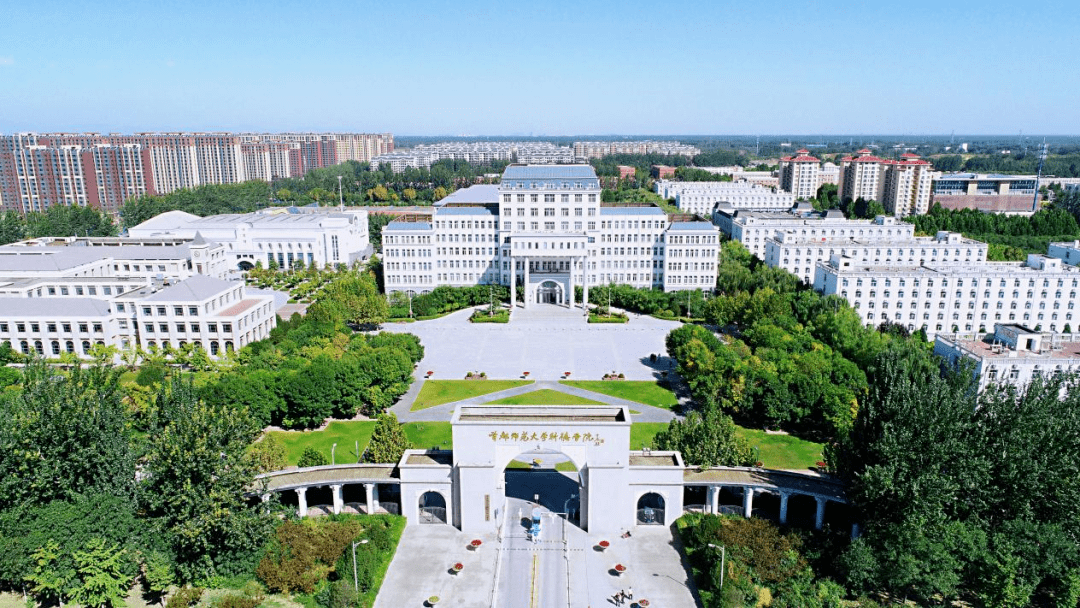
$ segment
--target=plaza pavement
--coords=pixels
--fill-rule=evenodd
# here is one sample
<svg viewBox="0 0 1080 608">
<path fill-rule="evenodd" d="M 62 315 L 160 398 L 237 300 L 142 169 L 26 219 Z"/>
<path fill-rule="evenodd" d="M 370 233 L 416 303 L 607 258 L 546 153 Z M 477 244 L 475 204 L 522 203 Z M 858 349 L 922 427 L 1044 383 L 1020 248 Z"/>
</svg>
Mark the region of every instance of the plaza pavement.
<svg viewBox="0 0 1080 608">
<path fill-rule="evenodd" d="M 463 379 L 468 372 L 484 372 L 492 379 L 521 379 L 525 370 L 533 380 L 559 380 L 567 370 L 573 380 L 600 380 L 605 373 L 623 373 L 627 380 L 656 380 L 664 371 L 673 369 L 672 360 L 666 356 L 665 337 L 672 330 L 680 326 L 678 322 L 661 320 L 645 315 L 629 313 L 630 321 L 625 324 L 588 324 L 580 309 L 573 310 L 553 305 L 536 305 L 531 309 L 516 308 L 508 324 L 481 323 L 474 324 L 467 321 L 473 309 L 459 311 L 438 319 L 408 323 L 388 323 L 383 326 L 384 331 L 416 334 L 426 350 L 417 370 L 418 379 L 428 371 L 433 371 L 432 379 Z M 659 355 L 657 363 L 650 362 L 650 353 Z"/>
</svg>

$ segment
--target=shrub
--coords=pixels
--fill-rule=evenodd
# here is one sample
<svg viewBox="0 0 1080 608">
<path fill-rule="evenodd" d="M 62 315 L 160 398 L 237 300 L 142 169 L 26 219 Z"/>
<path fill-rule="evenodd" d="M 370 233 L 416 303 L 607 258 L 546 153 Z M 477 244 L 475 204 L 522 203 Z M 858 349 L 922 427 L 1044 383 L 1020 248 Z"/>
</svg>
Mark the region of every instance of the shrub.
<svg viewBox="0 0 1080 608">
<path fill-rule="evenodd" d="M 161 384 L 165 379 L 168 370 L 164 363 L 154 362 L 142 366 L 139 371 L 135 380 L 138 385 L 143 386 L 150 386 L 154 384 Z"/>
<path fill-rule="evenodd" d="M 319 466 L 323 466 L 329 464 L 328 460 L 322 453 L 311 447 L 306 447 L 298 462 L 298 466 L 301 468 Z"/>
<path fill-rule="evenodd" d="M 244 595 L 231 593 L 219 598 L 213 605 L 217 608 L 256 608 L 262 604 L 265 600 L 265 596 L 261 594 L 251 597 Z"/>
<path fill-rule="evenodd" d="M 199 603 L 203 595 L 204 589 L 200 587 L 186 587 L 178 589 L 167 601 L 165 608 L 188 608 Z"/>
<path fill-rule="evenodd" d="M 298 522 L 285 522 L 276 530 L 275 537 L 256 570 L 256 574 L 271 590 L 286 593 L 297 591 L 309 593 L 334 570 L 334 564 L 343 554 L 352 541 L 364 530 L 360 519 L 326 520 L 305 519 Z"/>
</svg>

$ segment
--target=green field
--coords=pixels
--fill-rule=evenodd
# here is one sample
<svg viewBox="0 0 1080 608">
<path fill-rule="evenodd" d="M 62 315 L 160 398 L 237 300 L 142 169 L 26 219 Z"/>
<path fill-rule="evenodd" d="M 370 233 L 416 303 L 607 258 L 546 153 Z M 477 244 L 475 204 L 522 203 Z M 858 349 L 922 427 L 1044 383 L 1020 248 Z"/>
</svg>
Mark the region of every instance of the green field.
<svg viewBox="0 0 1080 608">
<path fill-rule="evenodd" d="M 604 405 L 603 403 L 551 389 L 543 389 L 486 403 L 488 405 Z"/>
<path fill-rule="evenodd" d="M 329 462 L 331 455 L 331 448 L 334 443 L 338 444 L 335 454 L 335 462 L 356 462 L 357 458 L 353 452 L 358 441 L 361 455 L 368 443 L 375 426 L 375 421 L 333 421 L 328 424 L 326 429 L 319 431 L 274 431 L 269 434 L 276 436 L 286 448 L 288 465 L 295 465 L 306 448 L 311 447 L 325 455 Z"/>
<path fill-rule="evenodd" d="M 522 380 L 426 380 L 410 411 L 417 411 L 443 404 L 480 396 L 532 383 L 532 381 Z"/>
<path fill-rule="evenodd" d="M 653 447 L 653 438 L 659 432 L 667 428 L 668 423 L 635 423 L 631 425 L 630 442 L 630 450 L 639 450 L 643 447 Z"/>
<path fill-rule="evenodd" d="M 822 460 L 823 444 L 808 441 L 789 435 L 768 434 L 760 430 L 737 427 L 737 434 L 747 440 L 750 446 L 758 449 L 760 460 L 765 468 L 803 470 L 816 466 L 816 462 Z"/>
<path fill-rule="evenodd" d="M 622 399 L 671 410 L 678 404 L 678 399 L 673 392 L 651 381 L 587 381 L 568 380 L 559 382 L 565 385 L 583 389 Z"/>
<path fill-rule="evenodd" d="M 404 424 L 404 431 L 414 448 L 425 449 L 436 447 L 440 449 L 450 449 L 452 445 L 452 429 L 449 421 L 439 421 L 435 422 L 414 422 Z"/>
</svg>

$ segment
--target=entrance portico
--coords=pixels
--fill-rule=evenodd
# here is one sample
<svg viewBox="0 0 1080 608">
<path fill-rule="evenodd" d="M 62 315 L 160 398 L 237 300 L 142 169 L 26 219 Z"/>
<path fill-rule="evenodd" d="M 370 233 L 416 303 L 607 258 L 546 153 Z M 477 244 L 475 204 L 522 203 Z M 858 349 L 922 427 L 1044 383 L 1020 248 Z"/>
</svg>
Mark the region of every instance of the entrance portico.
<svg viewBox="0 0 1080 608">
<path fill-rule="evenodd" d="M 509 256 L 511 300 L 515 304 L 519 273 L 522 278 L 523 300 L 525 309 L 537 304 L 556 304 L 574 308 L 576 299 L 575 286 L 580 284 L 583 288 L 584 302 L 588 301 L 588 287 L 586 279 L 587 257 L 587 237 L 582 235 L 526 234 L 511 237 L 509 250 L 505 250 L 504 254 Z"/>
</svg>

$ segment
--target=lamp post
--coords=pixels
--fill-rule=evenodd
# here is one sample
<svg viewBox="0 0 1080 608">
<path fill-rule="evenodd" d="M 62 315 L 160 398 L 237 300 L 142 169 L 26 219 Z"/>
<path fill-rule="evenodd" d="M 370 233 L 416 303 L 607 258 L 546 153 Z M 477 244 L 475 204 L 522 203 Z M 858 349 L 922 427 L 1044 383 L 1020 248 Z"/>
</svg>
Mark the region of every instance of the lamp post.
<svg viewBox="0 0 1080 608">
<path fill-rule="evenodd" d="M 342 175 L 337 176 L 339 184 L 339 211 L 342 212 L 344 211 L 343 200 L 342 179 Z"/>
<path fill-rule="evenodd" d="M 368 539 L 364 539 L 352 543 L 352 554 L 354 570 L 354 589 L 358 594 L 358 580 L 355 549 L 356 549 L 357 545 L 363 544 L 367 544 L 369 542 Z"/>
<path fill-rule="evenodd" d="M 722 558 L 720 578 L 720 589 L 722 594 L 722 589 L 724 581 L 724 573 L 726 557 L 726 546 L 719 546 L 711 543 L 707 543 L 708 547 L 721 550 Z"/>
</svg>

